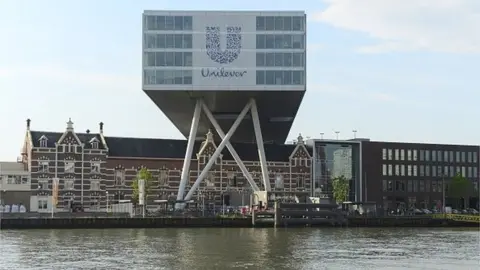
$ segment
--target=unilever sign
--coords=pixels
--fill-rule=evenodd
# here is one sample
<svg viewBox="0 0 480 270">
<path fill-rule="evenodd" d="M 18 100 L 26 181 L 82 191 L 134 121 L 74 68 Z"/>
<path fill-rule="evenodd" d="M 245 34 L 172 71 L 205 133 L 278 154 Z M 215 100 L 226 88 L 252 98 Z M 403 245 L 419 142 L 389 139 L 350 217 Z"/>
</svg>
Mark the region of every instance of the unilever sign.
<svg viewBox="0 0 480 270">
<path fill-rule="evenodd" d="M 230 64 L 237 59 L 241 52 L 242 37 L 241 32 L 241 27 L 235 27 L 229 26 L 227 29 L 225 50 L 221 50 L 220 31 L 220 27 L 206 27 L 206 52 L 210 59 L 215 62 L 222 65 Z M 243 77 L 248 71 L 227 71 L 222 67 L 213 69 L 207 68 L 202 68 L 201 73 L 202 77 L 219 78 L 228 78 L 235 77 L 233 78 Z"/>
</svg>

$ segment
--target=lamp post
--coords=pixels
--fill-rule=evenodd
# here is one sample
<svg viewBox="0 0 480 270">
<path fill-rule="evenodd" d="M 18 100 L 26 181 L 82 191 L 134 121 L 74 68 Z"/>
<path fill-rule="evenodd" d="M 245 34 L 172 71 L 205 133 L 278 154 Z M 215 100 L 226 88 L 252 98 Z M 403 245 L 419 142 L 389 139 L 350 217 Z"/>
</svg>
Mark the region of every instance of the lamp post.
<svg viewBox="0 0 480 270">
<path fill-rule="evenodd" d="M 321 132 L 320 134 L 322 141 L 324 137 L 324 132 Z"/>
<path fill-rule="evenodd" d="M 335 131 L 336 135 L 336 140 L 340 139 L 339 138 L 339 135 L 340 131 Z"/>
<path fill-rule="evenodd" d="M 109 193 L 110 192 L 106 191 L 106 211 L 108 214 L 109 210 Z"/>
<path fill-rule="evenodd" d="M 355 128 L 354 130 L 352 130 L 354 137 L 353 135 L 354 139 L 356 139 L 356 135 L 357 131 Z"/>
</svg>

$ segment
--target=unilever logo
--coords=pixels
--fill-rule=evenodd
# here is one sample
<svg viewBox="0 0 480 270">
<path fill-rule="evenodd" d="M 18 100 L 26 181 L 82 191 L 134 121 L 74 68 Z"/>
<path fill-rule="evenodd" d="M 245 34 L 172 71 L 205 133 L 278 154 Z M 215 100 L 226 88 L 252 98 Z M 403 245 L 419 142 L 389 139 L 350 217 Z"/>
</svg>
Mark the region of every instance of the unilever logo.
<svg viewBox="0 0 480 270">
<path fill-rule="evenodd" d="M 229 26 L 227 29 L 225 50 L 221 50 L 220 31 L 220 27 L 206 27 L 206 52 L 211 60 L 219 64 L 229 64 L 237 59 L 241 52 L 241 41 L 242 43 L 241 27 L 235 27 Z M 200 71 L 203 77 L 214 77 L 218 78 L 231 77 L 243 77 L 248 71 L 226 71 L 223 67 L 212 70 L 208 68 L 204 68 Z"/>
</svg>

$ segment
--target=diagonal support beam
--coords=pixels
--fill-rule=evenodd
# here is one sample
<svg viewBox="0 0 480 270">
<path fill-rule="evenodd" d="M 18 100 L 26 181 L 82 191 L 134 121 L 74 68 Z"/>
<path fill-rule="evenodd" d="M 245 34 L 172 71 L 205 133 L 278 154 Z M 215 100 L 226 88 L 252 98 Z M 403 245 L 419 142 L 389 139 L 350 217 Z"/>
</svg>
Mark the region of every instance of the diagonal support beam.
<svg viewBox="0 0 480 270">
<path fill-rule="evenodd" d="M 181 177 L 177 197 L 177 201 L 183 200 L 184 193 L 185 191 L 185 187 L 187 183 L 190 179 L 190 172 L 191 158 L 193 154 L 193 150 L 197 133 L 200 118 L 201 114 L 201 109 L 203 102 L 201 99 L 197 99 L 195 107 L 189 135 L 187 143 L 187 147 L 184 161 L 182 169 Z"/>
<path fill-rule="evenodd" d="M 259 187 L 257 185 L 241 159 L 232 145 L 229 141 L 227 141 L 226 146 L 242 172 L 244 176 L 250 184 L 251 188 L 252 186 L 253 191 L 260 191 Z M 204 112 L 217 132 L 220 138 L 223 140 L 226 136 L 215 118 L 208 108 L 205 103 L 202 103 L 202 107 Z"/>
<path fill-rule="evenodd" d="M 265 187 L 265 191 L 271 191 L 271 187 L 270 183 L 269 174 L 264 147 L 263 138 L 261 130 L 259 116 L 257 107 L 255 99 L 252 98 L 250 101 L 252 105 L 251 110 L 252 117 L 254 128 L 260 163 L 263 181 Z"/>
<path fill-rule="evenodd" d="M 229 141 L 232 136 L 249 110 L 251 107 L 252 103 L 250 100 L 241 112 L 220 144 L 218 145 L 216 150 L 209 160 L 200 174 L 191 188 L 187 194 L 184 199 L 186 201 L 190 200 L 192 196 L 202 181 L 206 176 L 208 172 L 211 168 L 221 153 L 223 149 Z"/>
</svg>

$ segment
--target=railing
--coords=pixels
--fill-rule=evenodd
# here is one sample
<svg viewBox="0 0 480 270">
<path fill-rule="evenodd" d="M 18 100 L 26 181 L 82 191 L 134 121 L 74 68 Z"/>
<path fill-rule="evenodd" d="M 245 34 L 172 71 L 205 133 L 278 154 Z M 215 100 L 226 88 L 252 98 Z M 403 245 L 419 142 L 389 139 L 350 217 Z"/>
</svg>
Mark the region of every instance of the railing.
<svg viewBox="0 0 480 270">
<path fill-rule="evenodd" d="M 432 218 L 439 219 L 447 219 L 455 221 L 468 222 L 476 223 L 480 223 L 480 215 L 473 215 L 453 214 L 434 214 L 433 213 Z"/>
</svg>

